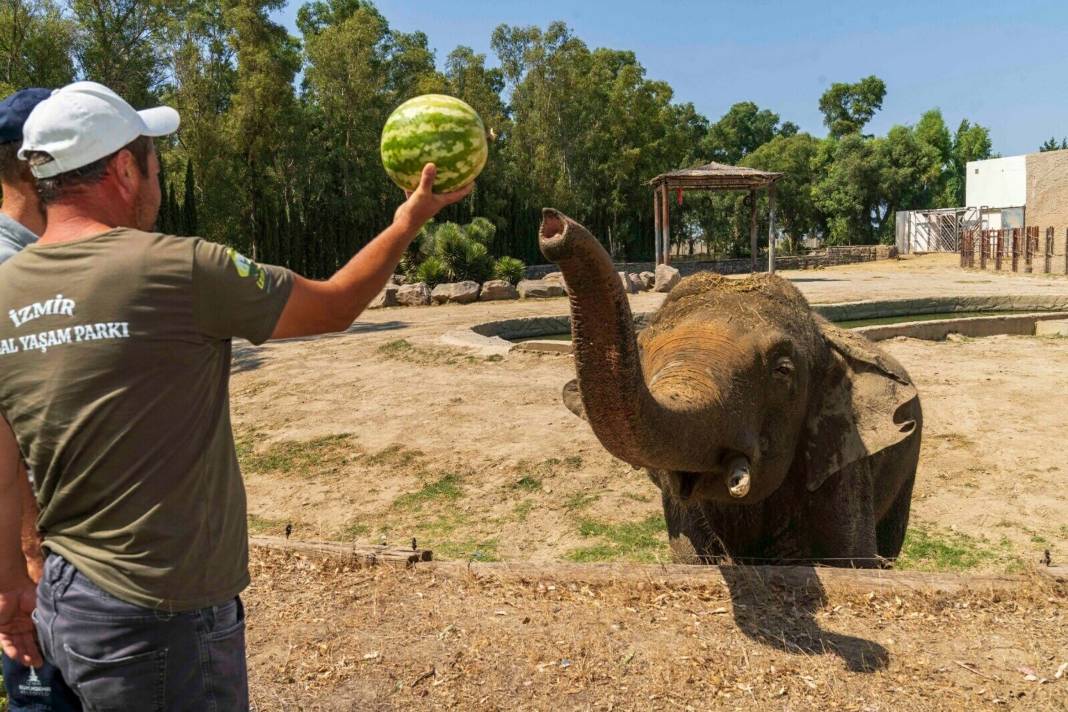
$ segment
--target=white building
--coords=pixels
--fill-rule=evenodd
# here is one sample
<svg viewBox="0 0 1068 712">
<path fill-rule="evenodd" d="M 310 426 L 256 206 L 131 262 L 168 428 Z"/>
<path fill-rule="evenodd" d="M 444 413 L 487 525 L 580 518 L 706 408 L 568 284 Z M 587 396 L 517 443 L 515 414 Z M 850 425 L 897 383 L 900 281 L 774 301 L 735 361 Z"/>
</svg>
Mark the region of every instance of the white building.
<svg viewBox="0 0 1068 712">
<path fill-rule="evenodd" d="M 972 229 L 1003 229 L 1028 227 L 1053 228 L 1058 235 L 1064 235 L 1068 225 L 1068 149 L 968 162 L 966 166 L 966 203 L 964 207 L 933 210 L 901 211 L 896 216 L 897 245 L 901 252 L 957 251 L 961 234 Z"/>
</svg>

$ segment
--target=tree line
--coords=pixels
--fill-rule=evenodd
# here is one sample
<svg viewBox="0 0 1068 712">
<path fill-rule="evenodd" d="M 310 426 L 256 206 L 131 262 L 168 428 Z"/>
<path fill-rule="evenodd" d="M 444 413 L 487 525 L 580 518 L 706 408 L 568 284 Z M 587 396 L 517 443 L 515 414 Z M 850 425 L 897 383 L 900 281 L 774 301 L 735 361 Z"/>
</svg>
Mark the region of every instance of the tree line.
<svg viewBox="0 0 1068 712">
<path fill-rule="evenodd" d="M 381 128 L 392 109 L 411 96 L 432 92 L 452 94 L 472 104 L 495 134 L 489 163 L 471 198 L 443 213 L 440 220 L 467 224 L 484 217 L 496 228 L 488 253 L 539 262 L 536 235 L 541 206 L 554 205 L 587 225 L 620 259 L 649 259 L 652 255 L 653 206 L 648 181 L 659 173 L 712 160 L 785 172 L 777 190 L 778 214 L 789 245 L 817 233 L 833 244 L 874 242 L 891 239 L 895 210 L 962 205 L 965 162 L 991 156 L 989 130 L 965 119 L 951 132 L 937 108 L 878 137 L 864 132 L 886 97 L 886 85 L 875 76 L 833 85 L 817 100 L 829 134 L 815 137 L 753 102 L 739 102 L 714 122 L 674 96 L 670 84 L 649 78 L 633 51 L 590 47 L 562 22 L 543 28 L 500 25 L 491 34 L 492 61 L 468 47 L 456 47 L 439 63 L 424 32 L 400 32 L 367 0 L 315 0 L 299 7 L 296 37 L 270 18 L 280 0 L 9 0 L 0 11 L 0 90 L 63 84 L 82 77 L 108 84 L 138 107 L 164 102 L 180 110 L 183 125 L 177 136 L 160 144 L 164 201 L 160 228 L 177 234 L 196 234 L 234 246 L 261 261 L 285 264 L 315 277 L 329 274 L 389 222 L 400 196 L 381 168 L 378 147 Z M 724 256 L 748 253 L 748 195 L 692 193 L 673 211 L 672 242 L 685 250 Z"/>
</svg>

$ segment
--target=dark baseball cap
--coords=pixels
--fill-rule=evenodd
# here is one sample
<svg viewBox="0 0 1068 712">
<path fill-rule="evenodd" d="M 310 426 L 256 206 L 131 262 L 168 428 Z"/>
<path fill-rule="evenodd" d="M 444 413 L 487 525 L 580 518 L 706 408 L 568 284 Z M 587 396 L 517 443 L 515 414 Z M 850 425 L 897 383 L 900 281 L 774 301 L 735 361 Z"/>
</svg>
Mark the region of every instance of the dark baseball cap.
<svg viewBox="0 0 1068 712">
<path fill-rule="evenodd" d="M 16 92 L 0 101 L 0 143 L 19 141 L 23 140 L 23 126 L 31 111 L 41 102 L 52 94 L 51 90 L 40 88 L 28 88 Z"/>
</svg>

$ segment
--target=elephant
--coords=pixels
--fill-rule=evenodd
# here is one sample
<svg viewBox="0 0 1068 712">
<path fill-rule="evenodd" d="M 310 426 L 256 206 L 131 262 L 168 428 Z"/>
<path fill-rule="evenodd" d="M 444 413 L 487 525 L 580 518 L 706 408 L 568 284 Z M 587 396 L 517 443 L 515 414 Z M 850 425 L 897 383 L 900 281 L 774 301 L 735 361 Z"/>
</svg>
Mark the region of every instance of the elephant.
<svg viewBox="0 0 1068 712">
<path fill-rule="evenodd" d="M 576 379 L 564 387 L 563 404 L 586 421 L 611 455 L 646 472 L 660 489 L 673 558 L 683 563 L 819 563 L 855 567 L 886 567 L 899 555 L 906 531 L 922 433 L 922 413 L 917 389 L 903 366 L 864 336 L 837 327 L 813 312 L 802 293 L 788 280 L 764 273 L 735 279 L 705 272 L 686 277 L 668 295 L 637 337 L 629 304 L 612 261 L 600 243 L 584 227 L 552 208 L 544 208 L 539 238 L 541 252 L 562 271 L 569 294 Z"/>
</svg>

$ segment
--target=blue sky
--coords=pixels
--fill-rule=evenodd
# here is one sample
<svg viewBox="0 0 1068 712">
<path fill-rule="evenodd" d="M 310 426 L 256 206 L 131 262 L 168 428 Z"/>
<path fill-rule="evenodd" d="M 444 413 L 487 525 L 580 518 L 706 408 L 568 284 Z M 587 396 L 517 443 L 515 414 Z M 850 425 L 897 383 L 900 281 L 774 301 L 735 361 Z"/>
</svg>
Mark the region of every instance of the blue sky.
<svg viewBox="0 0 1068 712">
<path fill-rule="evenodd" d="M 676 101 L 690 101 L 713 121 L 737 101 L 752 100 L 817 135 L 826 134 L 817 106 L 820 94 L 834 81 L 852 81 L 874 73 L 889 86 L 883 108 L 868 129 L 880 134 L 896 123 L 915 123 L 924 110 L 940 107 L 952 131 L 963 117 L 990 127 L 995 151 L 1005 155 L 1036 151 L 1045 138 L 1068 136 L 1068 0 L 953 0 L 884 2 L 733 0 L 654 2 L 631 0 L 450 0 L 379 0 L 375 3 L 396 30 L 426 32 L 440 62 L 456 45 L 465 44 L 495 60 L 489 46 L 491 32 L 500 23 L 543 26 L 560 18 L 590 46 L 633 50 L 651 78 L 667 81 L 675 90 Z M 294 18 L 301 2 L 291 2 L 274 16 L 296 33 Z"/>
</svg>

